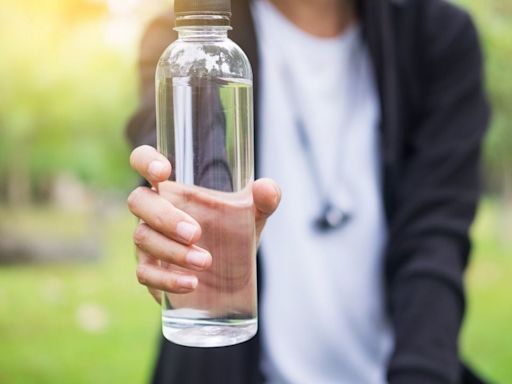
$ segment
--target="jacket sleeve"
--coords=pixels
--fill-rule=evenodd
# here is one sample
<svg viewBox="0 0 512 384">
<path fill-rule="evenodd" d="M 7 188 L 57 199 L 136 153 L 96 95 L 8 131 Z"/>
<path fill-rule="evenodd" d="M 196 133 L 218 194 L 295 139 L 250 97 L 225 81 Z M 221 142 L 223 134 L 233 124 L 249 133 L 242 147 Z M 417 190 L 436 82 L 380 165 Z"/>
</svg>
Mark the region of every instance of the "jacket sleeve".
<svg viewBox="0 0 512 384">
<path fill-rule="evenodd" d="M 144 33 L 141 43 L 139 58 L 138 72 L 140 91 L 140 99 L 138 108 L 128 123 L 126 130 L 127 136 L 132 148 L 145 144 L 153 146 L 156 146 L 156 126 L 155 103 L 155 72 L 158 61 L 163 52 L 169 44 L 177 38 L 172 29 L 172 19 L 170 15 L 159 17 L 152 21 Z"/>
<path fill-rule="evenodd" d="M 458 357 L 458 336 L 464 312 L 463 276 L 470 248 L 469 233 L 479 195 L 479 168 L 481 143 L 488 123 L 489 111 L 483 88 L 482 57 L 476 30 L 469 16 L 464 12 L 445 2 L 436 0 L 427 2 L 436 6 L 425 6 L 422 24 L 417 27 L 421 30 L 419 57 L 422 92 L 421 108 L 414 126 L 407 127 L 404 165 L 401 170 L 396 192 L 396 210 L 389 224 L 389 240 L 386 258 L 386 271 L 388 307 L 395 335 L 395 348 L 388 366 L 388 381 L 393 384 L 460 383 L 461 367 Z"/>
</svg>

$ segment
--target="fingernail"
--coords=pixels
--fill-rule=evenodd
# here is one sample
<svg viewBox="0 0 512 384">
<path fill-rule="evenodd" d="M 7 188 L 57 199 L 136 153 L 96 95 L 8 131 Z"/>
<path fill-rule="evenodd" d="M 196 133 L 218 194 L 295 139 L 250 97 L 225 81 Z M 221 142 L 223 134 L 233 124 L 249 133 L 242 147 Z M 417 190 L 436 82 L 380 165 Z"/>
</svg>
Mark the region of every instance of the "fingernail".
<svg viewBox="0 0 512 384">
<path fill-rule="evenodd" d="M 193 250 L 186 255 L 186 262 L 189 264 L 202 269 L 205 268 L 210 259 L 210 255 L 204 252 Z"/>
<path fill-rule="evenodd" d="M 273 187 L 274 187 L 276 195 L 275 194 L 274 204 L 277 205 L 279 204 L 281 198 L 282 192 L 279 186 L 278 186 L 275 182 Z"/>
<path fill-rule="evenodd" d="M 198 281 L 197 277 L 193 276 L 178 276 L 176 280 L 177 284 L 178 285 L 184 288 L 194 289 L 198 286 Z"/>
<path fill-rule="evenodd" d="M 189 242 L 193 239 L 196 234 L 198 230 L 196 226 L 193 224 L 186 222 L 179 222 L 177 225 L 177 234 L 184 240 L 188 242 Z"/>
<path fill-rule="evenodd" d="M 156 161 L 153 161 L 149 164 L 148 171 L 151 176 L 155 178 L 159 178 L 163 171 L 165 167 L 163 163 L 159 161 L 155 160 Z"/>
</svg>

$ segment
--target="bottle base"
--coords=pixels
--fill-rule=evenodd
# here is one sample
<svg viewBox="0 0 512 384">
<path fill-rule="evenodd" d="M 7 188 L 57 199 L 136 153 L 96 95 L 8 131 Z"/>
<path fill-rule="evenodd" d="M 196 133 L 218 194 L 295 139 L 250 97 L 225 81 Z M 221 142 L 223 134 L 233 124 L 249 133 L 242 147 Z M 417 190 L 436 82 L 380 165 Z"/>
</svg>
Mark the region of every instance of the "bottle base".
<svg viewBox="0 0 512 384">
<path fill-rule="evenodd" d="M 192 347 L 223 347 L 238 344 L 246 341 L 252 338 L 257 332 L 258 327 L 257 318 L 245 320 L 221 321 L 214 319 L 209 320 L 174 318 L 163 317 L 162 322 L 162 329 L 164 337 L 168 340 L 176 344 Z"/>
</svg>

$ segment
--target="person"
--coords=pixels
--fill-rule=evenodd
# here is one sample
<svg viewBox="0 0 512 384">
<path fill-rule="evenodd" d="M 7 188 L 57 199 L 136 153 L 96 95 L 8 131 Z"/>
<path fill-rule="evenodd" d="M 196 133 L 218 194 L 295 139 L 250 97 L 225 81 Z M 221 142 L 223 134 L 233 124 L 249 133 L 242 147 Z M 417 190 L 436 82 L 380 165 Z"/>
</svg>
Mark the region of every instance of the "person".
<svg viewBox="0 0 512 384">
<path fill-rule="evenodd" d="M 265 225 L 259 258 L 260 332 L 253 340 L 233 347 L 207 349 L 182 347 L 162 340 L 153 383 L 375 383 L 410 384 L 479 382 L 459 360 L 458 336 L 464 312 L 463 275 L 470 249 L 468 230 L 474 217 L 479 191 L 478 171 L 481 145 L 490 114 L 483 87 L 482 58 L 477 33 L 468 13 L 443 0 L 234 0 L 231 38 L 246 51 L 254 69 L 257 174 L 264 177 L 252 185 L 258 235 Z M 143 38 L 140 58 L 141 104 L 126 129 L 133 147 L 131 166 L 153 186 L 159 185 L 160 195 L 148 187 L 139 187 L 128 197 L 129 208 L 141 221 L 134 235 L 138 258 L 137 278 L 159 300 L 159 290 L 187 294 L 199 283 L 193 272 L 212 263 L 209 255 L 189 257 L 202 230 L 192 216 L 172 206 L 164 191 L 176 188 L 167 180 L 172 171 L 168 160 L 156 151 L 154 69 L 162 51 L 175 39 L 170 14 L 153 21 Z M 191 275 L 175 275 L 159 267 L 159 259 L 189 268 Z"/>
</svg>

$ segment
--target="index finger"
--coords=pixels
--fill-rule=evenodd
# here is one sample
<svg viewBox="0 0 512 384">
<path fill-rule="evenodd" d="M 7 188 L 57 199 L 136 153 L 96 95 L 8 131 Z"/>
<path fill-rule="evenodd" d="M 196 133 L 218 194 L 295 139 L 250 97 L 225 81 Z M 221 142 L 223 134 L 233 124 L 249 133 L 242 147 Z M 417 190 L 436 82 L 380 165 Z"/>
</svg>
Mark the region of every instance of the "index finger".
<svg viewBox="0 0 512 384">
<path fill-rule="evenodd" d="M 156 186 L 158 183 L 169 179 L 172 169 L 171 165 L 168 159 L 157 151 L 156 149 L 148 145 L 144 145 L 138 147 L 133 150 L 130 156 L 130 163 L 132 168 L 148 181 L 151 185 Z"/>
</svg>

